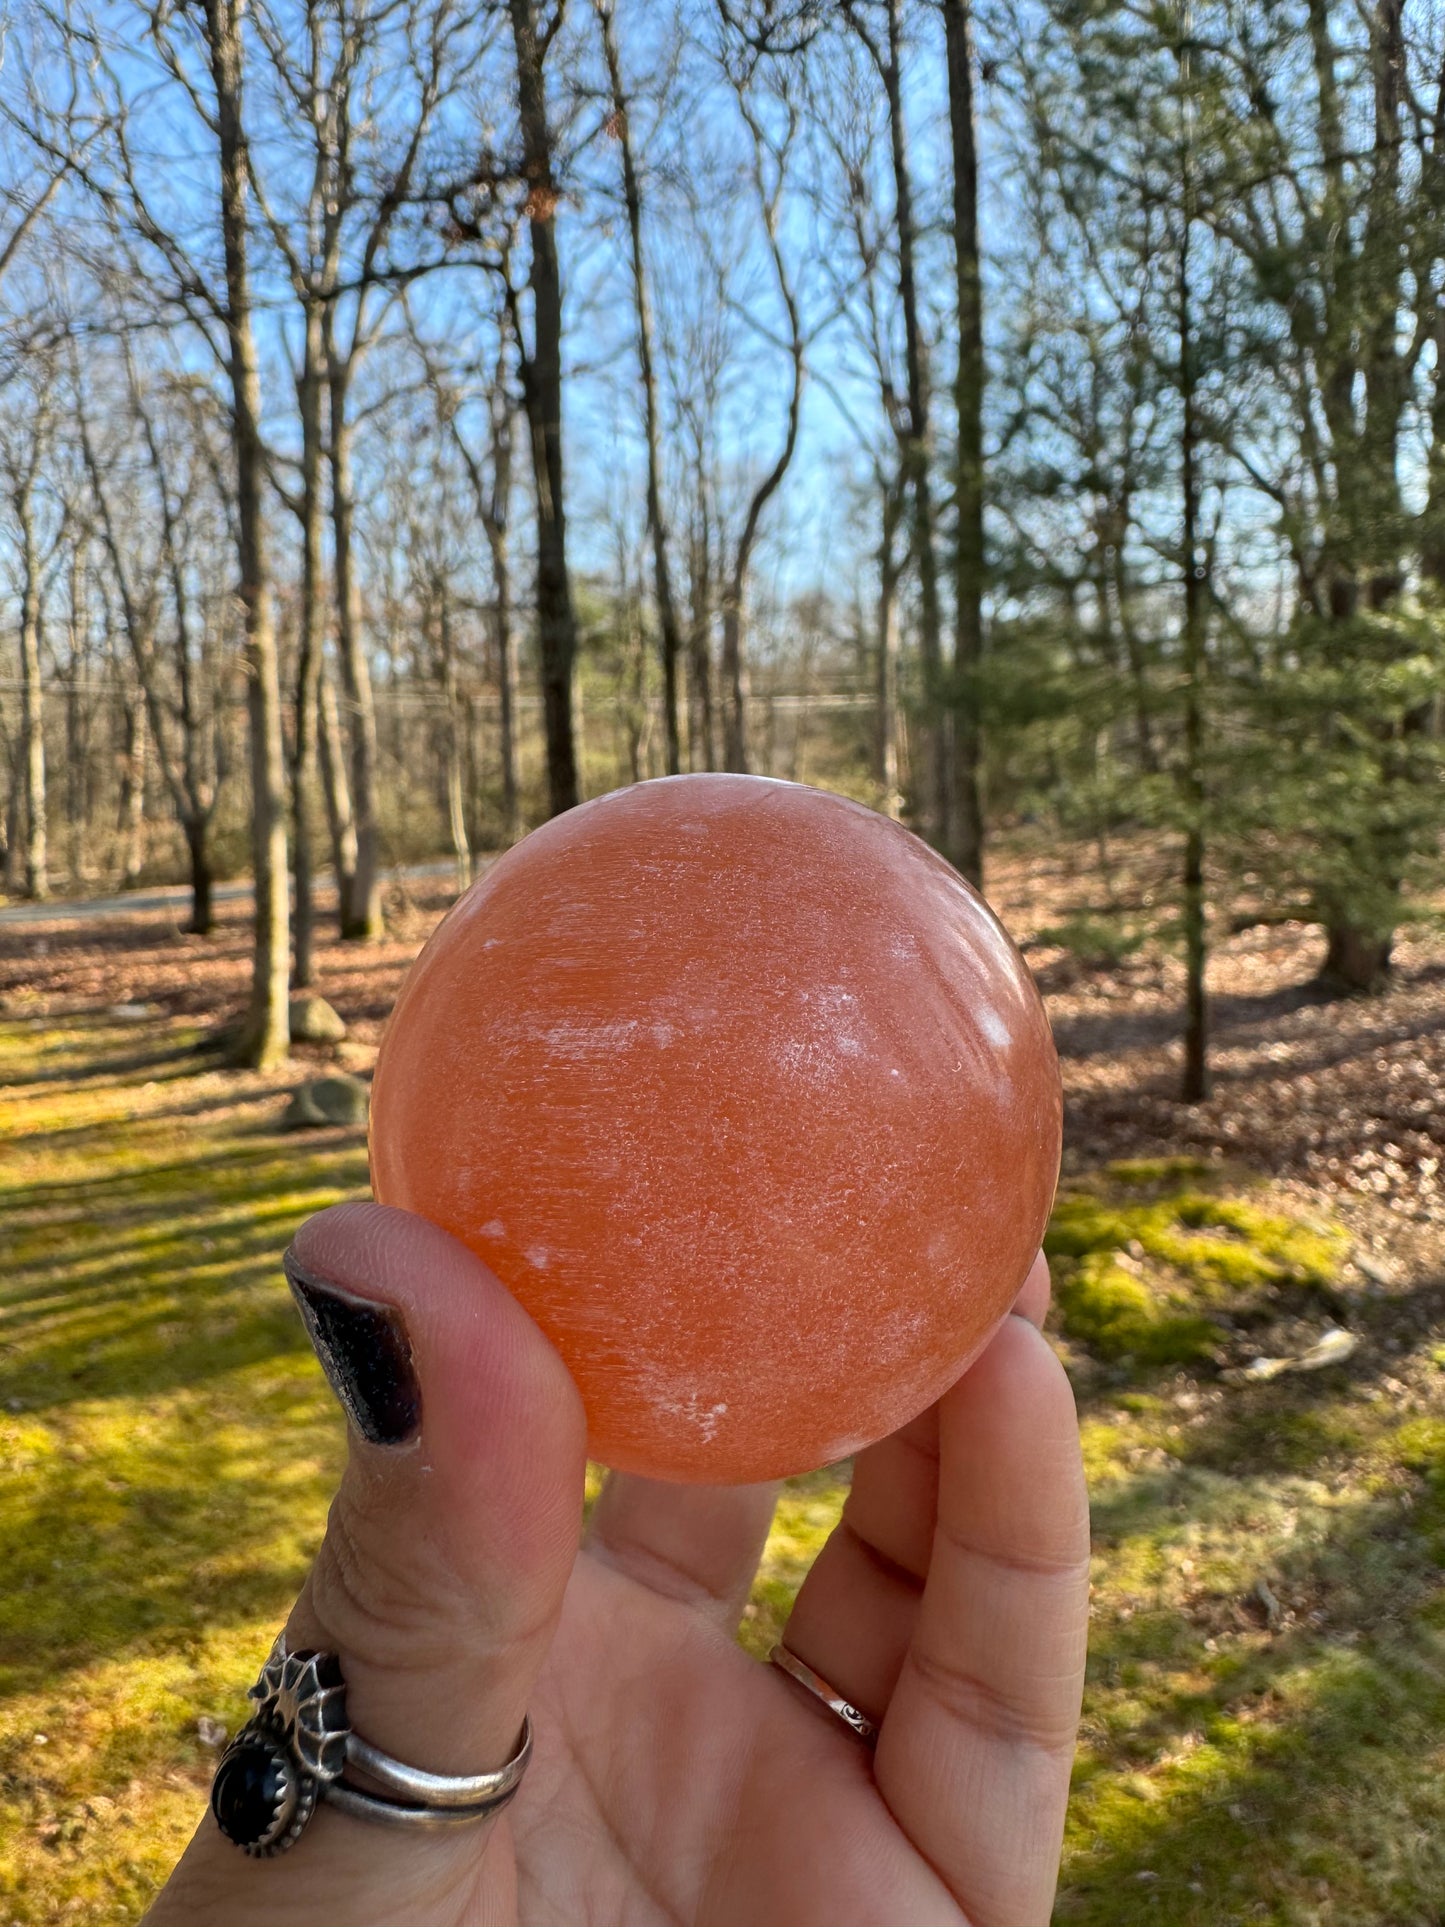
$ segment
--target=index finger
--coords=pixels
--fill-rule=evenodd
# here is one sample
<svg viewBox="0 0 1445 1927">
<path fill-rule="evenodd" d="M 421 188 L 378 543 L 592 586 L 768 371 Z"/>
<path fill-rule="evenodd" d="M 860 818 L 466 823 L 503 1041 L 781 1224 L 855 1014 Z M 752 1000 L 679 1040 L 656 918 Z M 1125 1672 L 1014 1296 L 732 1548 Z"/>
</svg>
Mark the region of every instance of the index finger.
<svg viewBox="0 0 1445 1927">
<path fill-rule="evenodd" d="M 1061 1366 L 1040 1333 L 1022 1318 L 1009 1317 L 981 1359 L 940 1404 L 939 1503 L 932 1553 L 918 1618 L 881 1734 L 876 1755 L 876 1782 L 900 1826 L 945 1880 L 975 1927 L 1018 1927 L 1047 1920 L 1051 1913 L 1082 1691 L 1088 1612 L 1088 1508 L 1072 1392 Z"/>
</svg>

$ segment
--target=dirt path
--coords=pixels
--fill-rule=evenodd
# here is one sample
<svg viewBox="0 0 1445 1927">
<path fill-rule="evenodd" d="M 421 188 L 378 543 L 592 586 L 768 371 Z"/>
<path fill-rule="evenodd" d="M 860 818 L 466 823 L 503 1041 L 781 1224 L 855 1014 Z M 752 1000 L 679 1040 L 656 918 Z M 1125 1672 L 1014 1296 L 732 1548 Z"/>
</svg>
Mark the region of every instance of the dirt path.
<svg viewBox="0 0 1445 1927">
<path fill-rule="evenodd" d="M 76 924 L 94 925 L 163 913 L 175 917 L 187 912 L 192 893 L 187 885 L 169 885 L 95 898 L 54 899 L 38 903 L 20 902 L 0 908 L 0 927 Z M 456 867 L 449 859 L 409 866 L 386 874 L 412 882 L 451 875 Z M 251 904 L 255 889 L 250 879 L 214 885 L 213 904 Z M 317 878 L 318 895 L 331 889 L 331 878 L 325 872 Z"/>
</svg>

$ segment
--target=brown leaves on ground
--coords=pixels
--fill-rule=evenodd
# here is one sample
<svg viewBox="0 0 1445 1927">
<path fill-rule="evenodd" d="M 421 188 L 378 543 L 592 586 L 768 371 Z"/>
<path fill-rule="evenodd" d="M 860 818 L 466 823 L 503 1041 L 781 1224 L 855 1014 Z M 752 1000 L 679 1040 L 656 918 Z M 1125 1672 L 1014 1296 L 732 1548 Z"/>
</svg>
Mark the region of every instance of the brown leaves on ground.
<svg viewBox="0 0 1445 1927">
<path fill-rule="evenodd" d="M 1185 1155 L 1220 1156 L 1263 1175 L 1334 1195 L 1335 1203 L 1355 1198 L 1384 1204 L 1436 1249 L 1445 1235 L 1445 937 L 1425 927 L 1405 929 L 1396 943 L 1394 981 L 1383 995 L 1353 999 L 1327 996 L 1314 983 L 1325 950 L 1321 930 L 1306 924 L 1261 925 L 1217 937 L 1209 966 L 1214 1091 L 1207 1103 L 1180 1104 L 1183 962 L 1153 938 L 1122 960 L 1090 969 L 1065 950 L 1031 941 L 1087 907 L 1103 918 L 1096 872 L 1071 867 L 1070 856 L 1007 854 L 996 859 L 989 895 L 1024 948 L 1047 1000 L 1063 1065 L 1067 1098 L 1066 1157 L 1078 1169 L 1118 1159 Z M 1131 879 L 1132 901 L 1117 913 L 1148 926 L 1159 894 L 1147 875 Z"/>
</svg>

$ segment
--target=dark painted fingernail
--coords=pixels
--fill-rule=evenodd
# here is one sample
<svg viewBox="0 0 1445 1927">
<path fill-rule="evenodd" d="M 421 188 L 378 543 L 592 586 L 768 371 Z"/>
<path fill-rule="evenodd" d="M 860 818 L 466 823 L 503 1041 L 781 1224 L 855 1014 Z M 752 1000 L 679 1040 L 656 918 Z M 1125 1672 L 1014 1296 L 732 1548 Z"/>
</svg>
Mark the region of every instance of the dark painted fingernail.
<svg viewBox="0 0 1445 1927">
<path fill-rule="evenodd" d="M 420 1428 L 421 1392 L 404 1323 L 396 1309 L 361 1298 L 308 1272 L 288 1249 L 283 1261 L 285 1274 L 299 1308 L 310 1339 L 332 1387 L 350 1419 L 369 1443 L 386 1446 L 405 1444 Z"/>
</svg>

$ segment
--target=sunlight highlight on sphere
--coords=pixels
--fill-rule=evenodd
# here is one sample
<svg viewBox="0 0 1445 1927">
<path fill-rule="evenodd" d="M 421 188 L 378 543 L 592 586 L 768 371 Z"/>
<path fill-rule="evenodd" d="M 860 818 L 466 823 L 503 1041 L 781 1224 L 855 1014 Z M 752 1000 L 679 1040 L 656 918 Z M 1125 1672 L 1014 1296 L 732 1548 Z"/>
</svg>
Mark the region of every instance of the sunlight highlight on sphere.
<svg viewBox="0 0 1445 1927">
<path fill-rule="evenodd" d="M 1022 959 L 982 899 L 931 849 L 895 823 L 829 793 L 750 776 L 698 775 L 652 781 L 593 801 L 541 827 L 493 866 L 454 907 L 411 969 L 386 1035 L 374 1082 L 370 1151 L 376 1197 L 426 1216 L 469 1245 L 524 1304 L 565 1358 L 583 1395 L 594 1457 L 653 1477 L 723 1483 L 783 1476 L 836 1460 L 895 1429 L 935 1400 L 978 1353 L 1014 1299 L 1039 1245 L 1056 1183 L 1062 1130 L 1059 1070 L 1042 1003 Z"/>
</svg>

